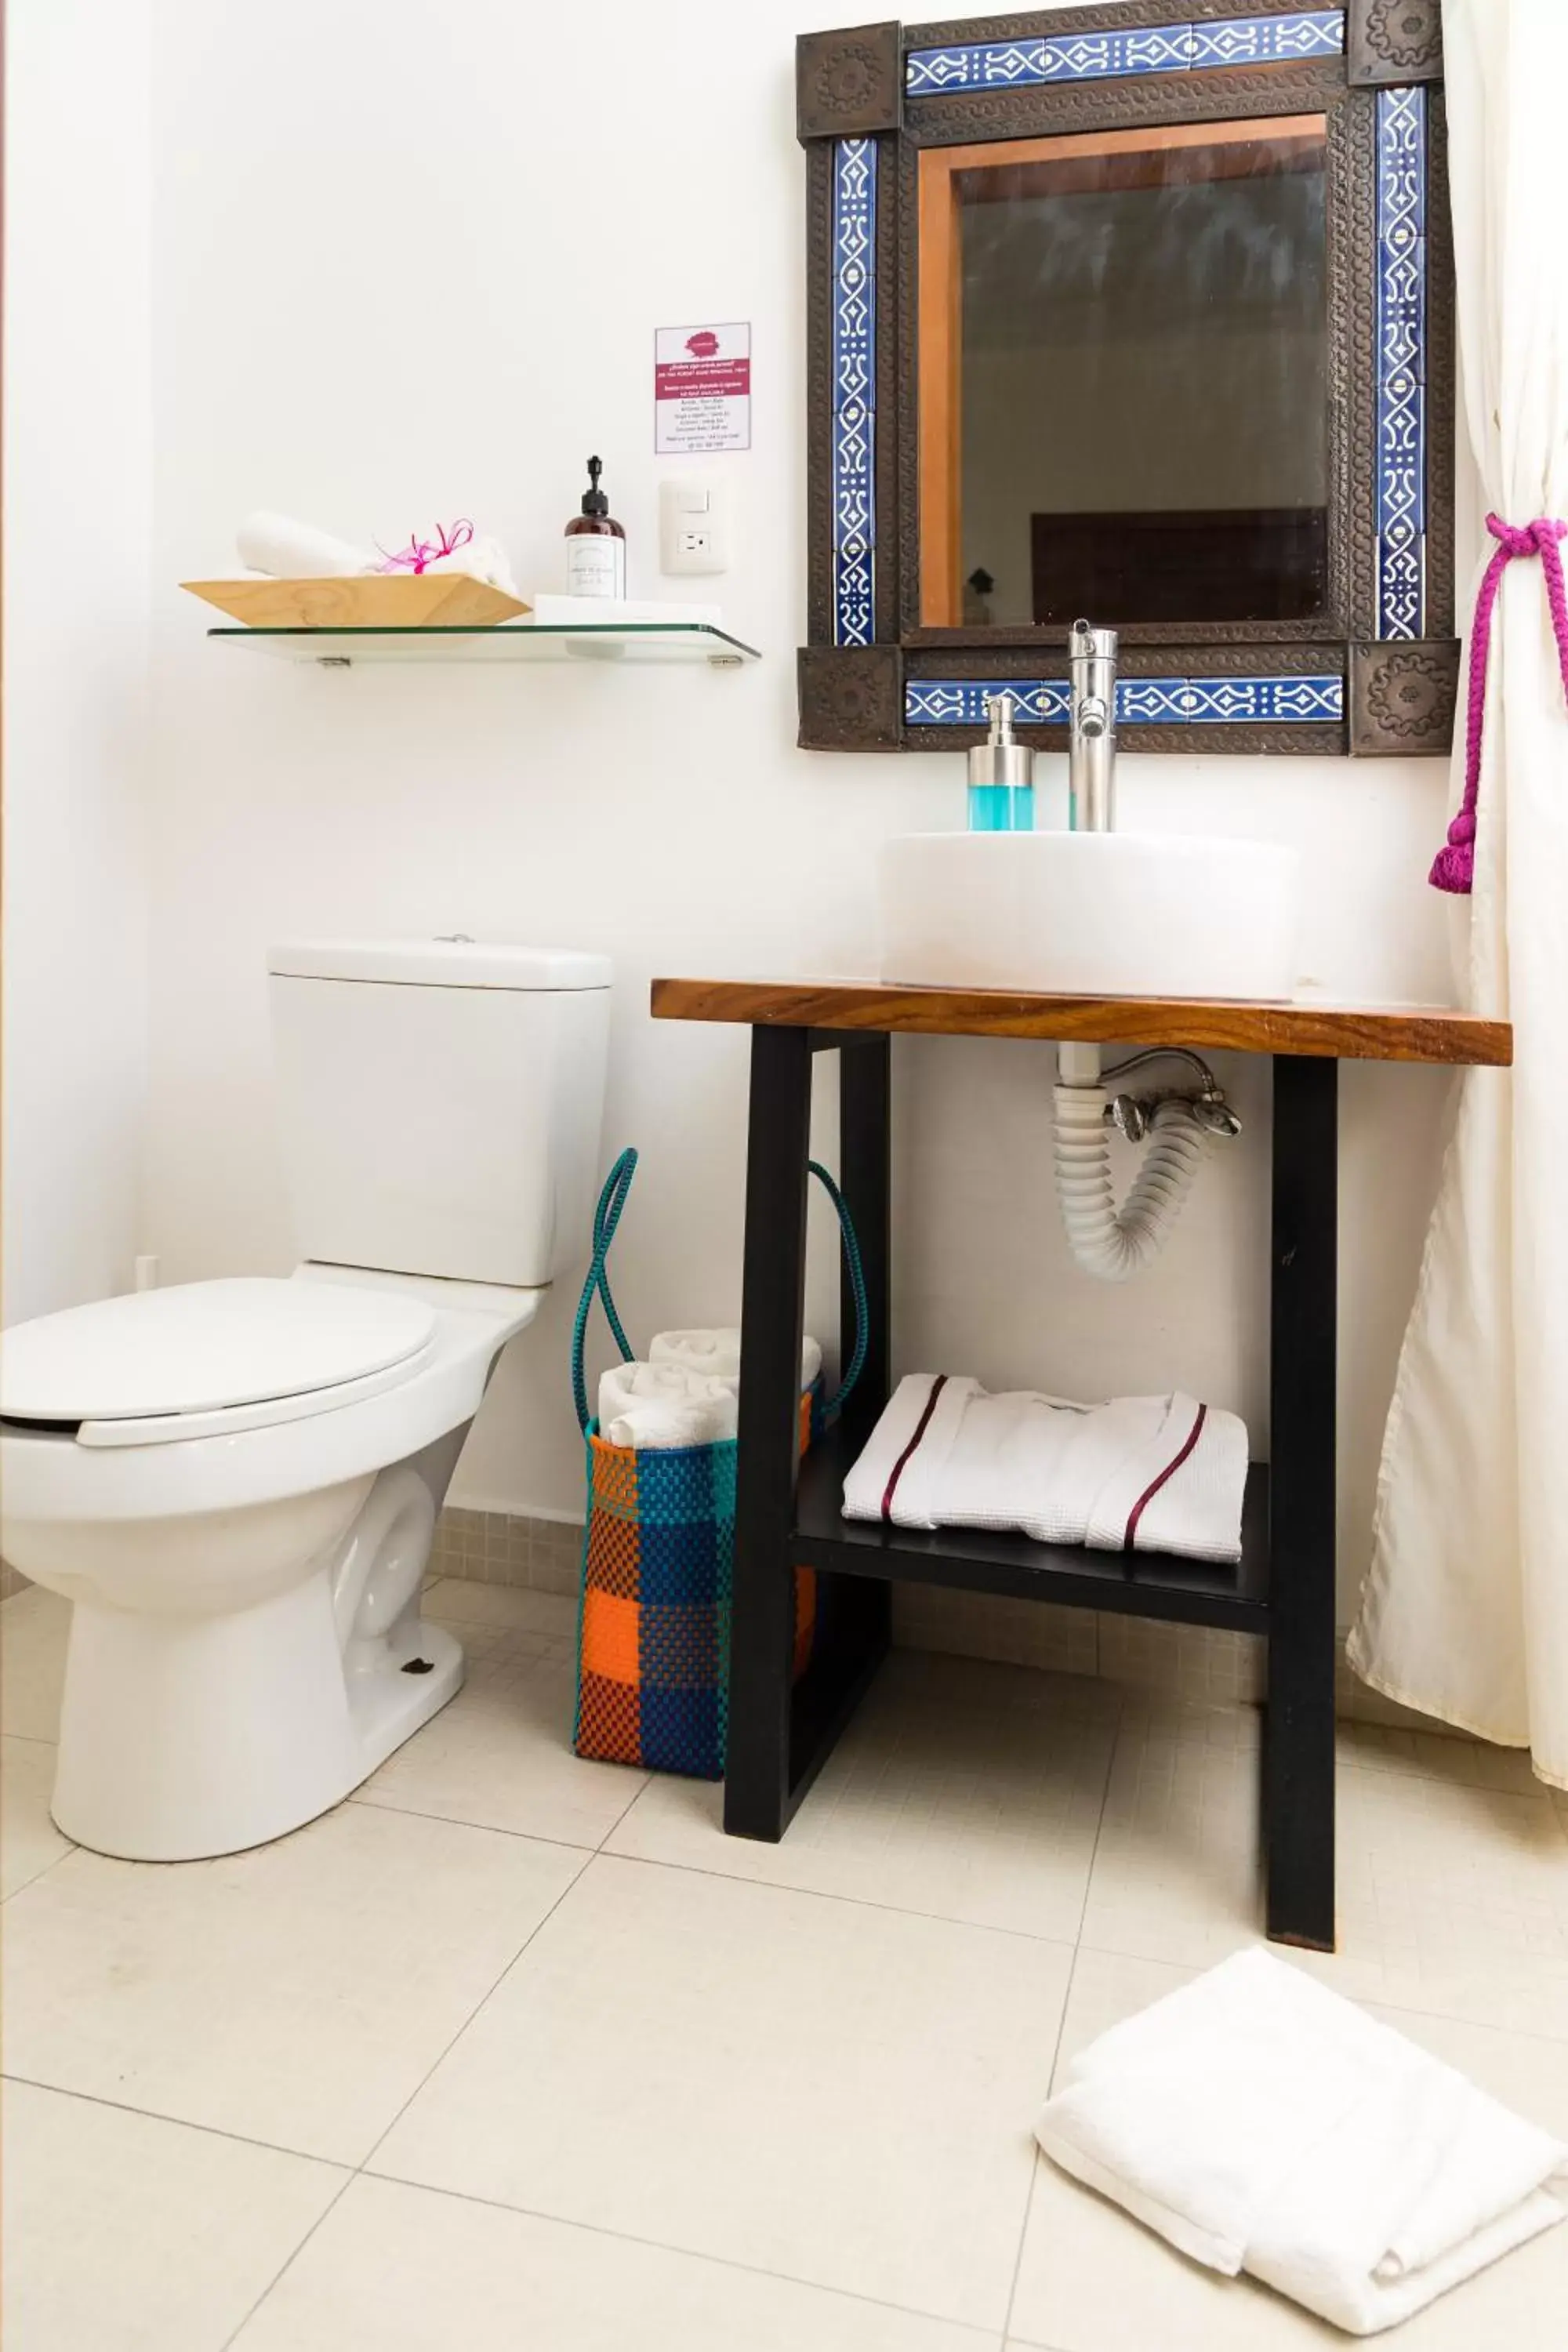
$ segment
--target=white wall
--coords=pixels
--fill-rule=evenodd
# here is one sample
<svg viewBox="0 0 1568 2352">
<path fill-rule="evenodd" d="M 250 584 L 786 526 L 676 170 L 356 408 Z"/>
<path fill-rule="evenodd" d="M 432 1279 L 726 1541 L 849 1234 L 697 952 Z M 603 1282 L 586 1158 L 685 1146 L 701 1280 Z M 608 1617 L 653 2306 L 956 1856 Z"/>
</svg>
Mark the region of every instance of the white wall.
<svg viewBox="0 0 1568 2352">
<path fill-rule="evenodd" d="M 794 652 L 804 633 L 803 173 L 793 131 L 793 35 L 845 17 L 842 0 L 604 1 L 585 14 L 481 0 L 438 11 L 408 0 L 158 0 L 156 743 L 151 1173 L 146 1238 L 171 1276 L 287 1268 L 291 1250 L 274 1139 L 263 971 L 268 941 L 282 933 L 452 931 L 608 949 L 619 972 L 605 1154 L 634 1139 L 645 1159 L 616 1253 L 616 1286 L 632 1331 L 734 1315 L 740 1279 L 745 1036 L 648 1022 L 649 975 L 868 970 L 876 846 L 892 830 L 963 822 L 960 759 L 835 759 L 795 751 Z M 204 614 L 171 583 L 230 566 L 236 518 L 268 502 L 357 536 L 468 514 L 506 540 L 526 583 L 561 584 L 561 536 L 592 448 L 629 537 L 634 590 L 658 593 L 650 375 L 654 327 L 710 318 L 754 321 L 755 448 L 710 462 L 735 488 L 738 557 L 718 593 L 765 661 L 739 674 L 555 668 L 300 669 L 203 642 Z M 1234 1071 L 1249 1133 L 1205 1183 L 1163 1264 L 1128 1292 L 1107 1292 L 1069 1270 L 1047 1172 L 1048 1052 L 942 1041 L 900 1045 L 900 1358 L 1089 1394 L 1175 1380 L 1262 1419 L 1267 1144 L 1259 1069 Z M 1125 822 L 1285 835 L 1310 851 L 1314 970 L 1348 996 L 1447 993 L 1441 910 L 1422 879 L 1444 813 L 1441 765 L 1189 759 L 1125 762 Z M 1432 1073 L 1350 1071 L 1345 1085 L 1345 1504 L 1351 1569 L 1363 1542 L 1376 1442 L 1432 1189 L 1445 1080 Z M 504 1364 L 460 1470 L 454 1500 L 508 1510 L 576 1512 L 581 1474 L 564 1365 L 572 1298 L 561 1296 Z M 825 1251 L 813 1318 L 827 1317 Z"/>
<path fill-rule="evenodd" d="M 148 37 L 146 0 L 12 0 L 7 14 L 5 159 L 5 1317 L 9 1322 L 129 1286 L 136 1237 L 145 1057 L 146 888 L 143 851 L 143 772 L 151 550 Z"/>
</svg>

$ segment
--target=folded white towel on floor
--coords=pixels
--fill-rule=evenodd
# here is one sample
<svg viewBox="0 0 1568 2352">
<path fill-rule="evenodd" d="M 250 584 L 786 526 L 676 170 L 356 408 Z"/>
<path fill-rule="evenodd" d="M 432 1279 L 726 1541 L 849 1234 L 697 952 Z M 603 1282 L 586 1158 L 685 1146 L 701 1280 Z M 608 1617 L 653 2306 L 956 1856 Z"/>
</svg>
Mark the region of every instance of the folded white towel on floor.
<svg viewBox="0 0 1568 2352">
<path fill-rule="evenodd" d="M 379 560 L 372 551 L 360 549 L 309 524 L 270 510 L 258 510 L 247 517 L 237 532 L 237 548 L 242 563 L 258 573 L 287 579 L 344 577 L 375 572 Z"/>
<path fill-rule="evenodd" d="M 922 1529 L 967 1527 L 1021 1531 L 1039 1541 L 1175 1553 L 1226 1564 L 1238 1560 L 1247 1458 L 1247 1431 L 1240 1419 L 1178 1393 L 1085 1405 L 1036 1392 L 986 1393 L 973 1378 L 920 1374 L 903 1378 L 845 1484 L 843 1516 Z"/>
<path fill-rule="evenodd" d="M 733 1382 L 739 1381 L 741 1334 L 736 1327 L 668 1331 L 655 1336 L 649 1347 L 649 1363 L 669 1363 Z M 822 1370 L 822 1349 L 817 1341 L 807 1335 L 803 1341 L 801 1382 L 803 1390 L 811 1386 Z"/>
<path fill-rule="evenodd" d="M 1058 2164 L 1158 2231 L 1185 2254 L 1229 2276 L 1243 2269 L 1352 2334 L 1369 2335 L 1399 2323 L 1497 2258 L 1562 2220 L 1568 2208 L 1544 2186 L 1555 2176 L 1568 2188 L 1568 2147 L 1506 2109 L 1451 2069 L 1306 1975 L 1258 1948 L 1237 1955 L 1105 2034 L 1073 2059 L 1036 2126 L 1039 2144 Z"/>
<path fill-rule="evenodd" d="M 602 1375 L 597 1401 L 600 1433 L 613 1445 L 646 1448 L 669 1448 L 705 1444 L 736 1437 L 737 1398 L 734 1385 L 676 1365 L 635 1362 L 614 1365 Z"/>
</svg>

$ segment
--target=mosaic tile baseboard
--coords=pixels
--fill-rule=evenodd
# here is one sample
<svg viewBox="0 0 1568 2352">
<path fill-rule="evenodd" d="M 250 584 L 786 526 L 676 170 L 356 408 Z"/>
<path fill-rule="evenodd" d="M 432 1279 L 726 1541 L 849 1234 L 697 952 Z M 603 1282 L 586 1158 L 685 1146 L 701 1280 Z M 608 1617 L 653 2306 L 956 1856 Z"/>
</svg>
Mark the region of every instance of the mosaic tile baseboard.
<svg viewBox="0 0 1568 2352">
<path fill-rule="evenodd" d="M 1159 1688 L 1197 1703 L 1255 1704 L 1263 1697 L 1263 1644 L 1253 1637 L 1216 1629 L 1166 1623 L 924 1585 L 904 1585 L 894 1590 L 894 1640 L 899 1646 L 952 1654 Z M 439 1517 L 430 1572 L 574 1595 L 577 1591 L 582 1533 L 576 1525 L 448 1507 Z M 1352 1674 L 1342 1654 L 1336 1664 L 1336 1712 L 1352 1719 L 1442 1733 L 1451 1730 L 1372 1692 Z"/>
<path fill-rule="evenodd" d="M 945 1652 L 1037 1668 L 1094 1675 L 1112 1681 L 1161 1690 L 1194 1703 L 1215 1705 L 1258 1704 L 1264 1690 L 1264 1645 L 1255 1637 L 1217 1629 L 1163 1622 L 912 1584 L 895 1589 L 894 1637 L 899 1646 Z M 1358 1680 L 1344 1659 L 1342 1633 L 1335 1669 L 1335 1712 L 1344 1718 L 1452 1737 L 1466 1736 L 1383 1696 Z"/>
<path fill-rule="evenodd" d="M 574 1595 L 578 1587 L 583 1533 L 582 1525 L 503 1513 L 447 1507 L 438 1517 L 429 1567 L 430 1574 Z"/>
<path fill-rule="evenodd" d="M 900 1647 L 946 1653 L 1152 1687 L 1203 1704 L 1256 1704 L 1263 1695 L 1263 1649 L 1254 1637 L 1205 1627 L 1171 1624 L 929 1586 L 907 1585 L 894 1591 L 894 1639 Z M 437 1520 L 428 1574 L 570 1595 L 577 1592 L 583 1529 L 575 1524 L 448 1507 Z M 1352 1719 L 1451 1736 L 1462 1736 L 1372 1691 L 1355 1677 L 1343 1659 L 1336 1662 L 1336 1712 Z M 28 1580 L 0 1560 L 0 1600 L 26 1588 Z"/>
</svg>

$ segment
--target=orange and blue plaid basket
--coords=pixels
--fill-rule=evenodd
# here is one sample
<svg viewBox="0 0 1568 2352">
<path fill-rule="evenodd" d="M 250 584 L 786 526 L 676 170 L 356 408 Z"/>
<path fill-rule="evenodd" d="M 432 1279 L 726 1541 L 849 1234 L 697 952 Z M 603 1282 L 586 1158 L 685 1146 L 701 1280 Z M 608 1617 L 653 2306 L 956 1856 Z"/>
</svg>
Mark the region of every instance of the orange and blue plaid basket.
<svg viewBox="0 0 1568 2352">
<path fill-rule="evenodd" d="M 584 1336 L 595 1295 L 598 1295 L 624 1361 L 634 1360 L 607 1282 L 606 1255 L 637 1167 L 637 1152 L 626 1150 L 610 1171 L 595 1210 L 592 1263 L 574 1323 L 572 1354 L 574 1396 L 586 1446 L 588 1506 L 583 1559 L 574 1748 L 580 1756 L 710 1780 L 723 1778 L 726 1740 L 730 1604 L 734 1538 L 737 1444 L 733 1439 L 689 1447 L 637 1449 L 609 1444 L 590 1415 L 584 1370 Z M 865 1355 L 867 1318 L 858 1249 L 847 1206 L 827 1171 L 812 1162 L 837 1211 L 858 1316 L 855 1345 L 837 1393 L 826 1401 L 820 1379 L 801 1398 L 801 1448 L 834 1419 L 858 1376 Z M 795 1671 L 798 1677 L 810 1663 L 817 1617 L 816 1577 L 810 1569 L 795 1570 Z"/>
</svg>

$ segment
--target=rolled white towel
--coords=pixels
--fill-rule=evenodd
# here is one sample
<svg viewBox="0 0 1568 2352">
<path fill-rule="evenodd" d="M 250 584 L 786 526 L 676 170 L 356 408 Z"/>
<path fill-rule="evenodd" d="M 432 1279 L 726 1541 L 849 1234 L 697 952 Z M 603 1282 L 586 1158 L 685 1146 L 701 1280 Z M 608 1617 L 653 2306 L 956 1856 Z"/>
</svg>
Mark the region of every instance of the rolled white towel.
<svg viewBox="0 0 1568 2352">
<path fill-rule="evenodd" d="M 274 577 L 288 579 L 346 577 L 375 572 L 379 562 L 374 551 L 356 547 L 310 525 L 271 510 L 258 510 L 245 518 L 237 533 L 237 548 L 242 563 L 251 570 Z"/>
<path fill-rule="evenodd" d="M 734 1383 L 738 1382 L 741 1360 L 741 1333 L 737 1327 L 719 1327 L 664 1332 L 655 1336 L 649 1347 L 649 1364 L 669 1363 Z M 821 1372 L 823 1358 L 821 1345 L 808 1335 L 803 1339 L 801 1383 L 803 1390 L 810 1387 Z"/>
<path fill-rule="evenodd" d="M 1399 2323 L 1489 2263 L 1565 2217 L 1548 2182 L 1567 2186 L 1568 2147 L 1503 2107 L 1448 2067 L 1299 1970 L 1258 1948 L 1239 1954 L 1102 2035 L 1068 2063 L 1062 2089 L 1047 2102 L 1036 2127 L 1040 2145 L 1056 2163 L 1125 2209 L 1193 2259 L 1229 2276 L 1243 2269 L 1352 2334 L 1369 2335 Z"/>
<path fill-rule="evenodd" d="M 734 1385 L 675 1365 L 634 1362 L 614 1365 L 602 1375 L 598 1396 L 600 1433 L 612 1444 L 637 1448 L 690 1447 L 735 1438 L 737 1399 Z"/>
</svg>

